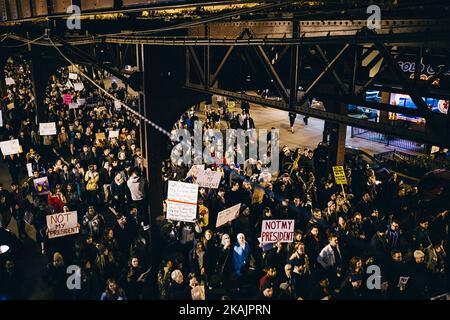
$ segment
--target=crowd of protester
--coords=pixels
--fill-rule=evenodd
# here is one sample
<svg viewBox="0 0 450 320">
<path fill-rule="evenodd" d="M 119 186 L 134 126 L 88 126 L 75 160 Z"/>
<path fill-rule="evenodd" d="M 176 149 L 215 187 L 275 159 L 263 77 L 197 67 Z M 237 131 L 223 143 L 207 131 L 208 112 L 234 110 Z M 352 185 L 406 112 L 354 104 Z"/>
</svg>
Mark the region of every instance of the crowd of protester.
<svg viewBox="0 0 450 320">
<path fill-rule="evenodd" d="M 94 86 L 83 78 L 84 90 L 77 92 L 68 83 L 69 69 L 62 69 L 49 81 L 44 109 L 37 122 L 29 66 L 26 61 L 15 58 L 7 63 L 5 74 L 15 80 L 15 85 L 10 85 L 1 105 L 4 126 L 0 128 L 1 141 L 18 138 L 24 152 L 17 155 L 3 157 L 13 181 L 10 188 L 0 185 L 0 224 L 6 228 L 14 217 L 20 239 L 26 238 L 26 223 L 35 228 L 39 251 L 49 259 L 42 278 L 52 290 L 54 299 L 96 299 L 109 300 L 154 298 L 161 299 L 287 299 L 427 299 L 448 292 L 448 210 L 433 210 L 420 200 L 416 187 L 406 187 L 395 173 L 385 180 L 360 158 L 347 159 L 345 170 L 347 183 L 343 188 L 337 184 L 321 150 L 299 149 L 293 151 L 284 145 L 279 155 L 280 173 L 269 175 L 264 161 L 247 161 L 243 164 L 227 162 L 222 166 L 209 165 L 223 174 L 218 189 L 199 188 L 197 222 L 189 223 L 164 219 L 165 212 L 158 213 L 161 242 L 149 245 L 149 226 L 148 195 L 151 189 L 144 177 L 139 142 L 139 123 L 125 107 L 119 109 Z M 249 104 L 242 102 L 240 112 L 221 97 L 214 97 L 205 114 L 194 108 L 185 113 L 174 127 L 193 131 L 196 120 L 201 118 L 205 129 L 255 129 Z M 291 219 L 295 221 L 294 241 L 290 243 L 260 244 L 262 222 L 269 219 Z M 77 210 L 80 232 L 75 235 L 48 239 L 46 215 Z M 16 288 L 21 266 L 16 266 L 14 259 L 6 259 L 0 269 L 0 295 L 10 299 L 27 297 Z M 167 159 L 162 168 L 164 182 L 173 181 L 196 182 L 187 165 Z M 241 203 L 239 218 L 215 228 L 218 212 Z M 66 268 L 71 265 L 81 266 L 81 290 L 68 290 Z M 160 247 L 163 257 L 155 277 L 149 276 L 151 245 Z M 33 185 L 33 179 L 47 176 L 52 191 L 47 196 L 38 195 Z M 108 91 L 131 107 L 136 106 L 136 100 L 116 84 Z M 56 122 L 57 136 L 39 136 L 38 122 Z M 86 98 L 86 105 L 74 110 L 64 104 L 64 94 L 73 94 L 73 99 Z M 108 139 L 108 131 L 120 131 L 118 138 Z M 157 283 L 157 296 L 151 291 L 152 281 Z M 31 164 L 33 176 L 27 177 L 27 164 Z M 96 133 L 105 133 L 105 137 L 98 141 Z M 381 272 L 370 279 L 374 269 Z"/>
</svg>

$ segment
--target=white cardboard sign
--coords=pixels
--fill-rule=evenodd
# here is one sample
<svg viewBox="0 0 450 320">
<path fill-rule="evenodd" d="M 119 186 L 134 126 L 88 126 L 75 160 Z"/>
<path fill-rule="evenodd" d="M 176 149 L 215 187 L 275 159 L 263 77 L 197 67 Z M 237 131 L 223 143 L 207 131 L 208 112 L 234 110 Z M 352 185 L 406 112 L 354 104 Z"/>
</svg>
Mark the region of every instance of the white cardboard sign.
<svg viewBox="0 0 450 320">
<path fill-rule="evenodd" d="M 8 86 L 15 85 L 15 83 L 14 79 L 13 79 L 9 77 L 7 78 L 5 78 L 5 84 Z"/>
<path fill-rule="evenodd" d="M 54 122 L 50 123 L 40 123 L 39 126 L 39 131 L 41 136 L 47 136 L 56 135 L 57 133 L 56 127 L 56 123 Z"/>
<path fill-rule="evenodd" d="M 200 187 L 217 189 L 219 186 L 222 177 L 222 173 L 220 172 L 214 171 L 200 170 L 197 175 L 197 179 L 196 181 L 197 183 Z"/>
<path fill-rule="evenodd" d="M 49 239 L 75 234 L 79 234 L 79 230 L 77 218 L 77 211 L 55 214 L 46 216 L 47 225 L 48 231 L 48 235 Z"/>
<path fill-rule="evenodd" d="M 241 204 L 238 204 L 230 208 L 224 210 L 218 213 L 217 221 L 216 224 L 216 228 L 217 228 L 225 224 L 238 218 L 240 212 Z"/>
<path fill-rule="evenodd" d="M 116 138 L 120 137 L 119 136 L 119 131 L 117 130 L 115 131 L 109 131 L 109 139 Z"/>
<path fill-rule="evenodd" d="M 166 219 L 171 220 L 189 222 L 193 222 L 196 220 L 197 212 L 198 188 L 200 187 L 198 185 L 174 181 L 169 181 L 168 188 L 167 210 L 167 214 Z"/>
<path fill-rule="evenodd" d="M 295 220 L 262 220 L 261 241 L 262 244 L 282 242 L 280 243 L 292 243 L 294 239 L 294 234 Z"/>
<path fill-rule="evenodd" d="M 11 140 L 0 142 L 0 147 L 3 155 L 6 156 L 11 155 L 15 155 L 20 153 L 20 144 L 18 139 L 13 139 L 15 140 Z"/>
<path fill-rule="evenodd" d="M 80 82 L 81 83 L 75 83 L 74 86 L 74 90 L 77 91 L 82 91 L 84 88 L 84 84 Z"/>
<path fill-rule="evenodd" d="M 191 177 L 193 176 L 197 177 L 197 176 L 199 172 L 204 170 L 205 169 L 205 165 L 203 164 L 199 165 L 193 165 L 187 174 L 187 177 Z"/>
<path fill-rule="evenodd" d="M 74 73 L 69 73 L 69 79 L 73 80 L 77 80 L 78 78 L 78 74 Z"/>
</svg>

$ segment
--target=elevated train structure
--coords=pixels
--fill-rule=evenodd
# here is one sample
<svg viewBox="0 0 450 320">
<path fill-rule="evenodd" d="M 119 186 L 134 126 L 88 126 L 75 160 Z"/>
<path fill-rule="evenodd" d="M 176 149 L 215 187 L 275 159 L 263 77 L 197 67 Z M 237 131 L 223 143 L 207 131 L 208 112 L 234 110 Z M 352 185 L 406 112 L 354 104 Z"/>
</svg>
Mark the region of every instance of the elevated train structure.
<svg viewBox="0 0 450 320">
<path fill-rule="evenodd" d="M 449 103 L 450 97 L 450 4 L 446 1 L 294 1 L 139 1 L 135 0 L 73 1 L 81 10 L 81 29 L 67 29 L 67 20 L 74 18 L 65 11 L 72 1 L 14 1 L 0 0 L 0 72 L 0 85 L 4 78 L 2 65 L 10 55 L 21 53 L 32 58 L 37 107 L 43 103 L 43 93 L 49 77 L 59 67 L 68 64 L 61 54 L 75 62 L 109 72 L 140 92 L 140 114 L 170 131 L 174 123 L 187 108 L 200 101 L 208 100 L 215 94 L 326 120 L 324 139 L 329 142 L 330 159 L 337 164 L 343 164 L 347 125 L 440 147 L 450 147 L 450 115 L 429 105 L 427 98 Z M 167 138 L 143 122 L 141 140 L 148 176 L 154 191 L 150 195 L 151 209 L 162 213 L 162 194 L 161 163 L 166 157 Z M 375 120 L 355 117 L 347 113 L 349 104 L 375 110 L 378 115 Z M 372 28 L 368 6 L 374 3 L 380 7 L 380 28 Z M 323 101 L 324 109 L 310 108 L 304 103 L 313 98 Z M 279 99 L 272 99 L 250 93 L 268 89 Z M 365 98 L 367 91 L 380 91 L 380 101 Z M 401 115 L 416 119 L 406 127 L 395 115 Z M 408 96 L 409 104 L 400 105 L 393 95 Z M 130 75 L 123 70 L 124 65 L 134 65 L 138 70 Z"/>
</svg>

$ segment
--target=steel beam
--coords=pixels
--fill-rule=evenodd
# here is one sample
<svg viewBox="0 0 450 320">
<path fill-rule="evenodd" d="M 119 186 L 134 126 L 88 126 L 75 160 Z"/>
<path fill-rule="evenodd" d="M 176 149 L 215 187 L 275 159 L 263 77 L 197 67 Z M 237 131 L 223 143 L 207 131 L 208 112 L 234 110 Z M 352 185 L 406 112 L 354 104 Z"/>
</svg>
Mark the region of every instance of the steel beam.
<svg viewBox="0 0 450 320">
<path fill-rule="evenodd" d="M 316 86 L 319 82 L 327 73 L 334 65 L 339 59 L 346 51 L 350 45 L 346 44 L 344 47 L 336 56 L 325 68 L 307 89 L 304 93 L 304 94 L 300 101 L 300 105 L 302 105 L 309 97 L 310 99 L 310 93 Z"/>
<path fill-rule="evenodd" d="M 348 91 L 342 80 L 340 78 L 337 73 L 334 69 L 334 63 L 330 68 L 333 76 L 338 84 L 340 89 L 342 93 L 346 94 L 349 92 Z M 319 54 L 325 65 L 325 66 L 329 66 L 330 64 L 330 62 L 328 58 L 322 49 L 319 45 L 317 45 L 315 46 L 319 53 Z"/>
<path fill-rule="evenodd" d="M 211 86 L 214 87 L 218 77 L 223 67 L 227 61 L 229 57 L 234 49 L 234 46 L 229 46 L 224 56 L 220 62 L 214 74 L 212 75 L 211 80 Z"/>
<path fill-rule="evenodd" d="M 193 47 L 192 46 L 188 46 L 188 48 L 190 55 L 193 59 L 194 63 L 194 66 L 201 83 L 204 85 L 206 85 L 204 81 L 205 79 L 205 74 L 200 63 L 197 55 Z"/>
<path fill-rule="evenodd" d="M 292 46 L 291 57 L 290 80 L 290 96 L 289 100 L 290 104 L 290 108 L 294 109 L 297 103 L 298 97 L 298 90 L 299 86 L 298 84 L 299 78 L 300 58 L 299 54 L 300 52 L 299 45 L 294 45 L 296 46 Z"/>
<path fill-rule="evenodd" d="M 397 76 L 400 82 L 405 90 L 411 98 L 414 103 L 421 113 L 424 118 L 430 119 L 430 114 L 431 112 L 426 104 L 423 100 L 421 96 L 417 95 L 417 90 L 410 84 L 409 80 L 405 75 L 401 69 L 398 64 L 392 56 L 389 51 L 382 43 L 376 42 L 375 45 L 380 53 L 382 54 L 386 61 L 391 67 Z"/>
<path fill-rule="evenodd" d="M 258 55 L 261 59 L 266 70 L 273 81 L 277 89 L 284 100 L 286 102 L 290 101 L 289 100 L 289 94 L 280 77 L 267 56 L 262 46 L 258 46 L 255 48 Z"/>
<path fill-rule="evenodd" d="M 430 132 L 403 129 L 386 124 L 377 123 L 350 117 L 345 115 L 337 114 L 302 106 L 299 103 L 293 111 L 297 113 L 335 123 L 340 123 L 377 132 L 379 132 L 434 145 L 444 146 L 445 147 L 450 145 L 450 141 L 443 136 Z M 291 111 L 290 106 L 284 102 L 266 99 L 256 96 L 219 89 L 211 88 L 205 90 L 203 86 L 191 84 L 184 87 L 188 89 L 210 94 L 215 94 L 237 99 L 286 111 Z"/>
</svg>

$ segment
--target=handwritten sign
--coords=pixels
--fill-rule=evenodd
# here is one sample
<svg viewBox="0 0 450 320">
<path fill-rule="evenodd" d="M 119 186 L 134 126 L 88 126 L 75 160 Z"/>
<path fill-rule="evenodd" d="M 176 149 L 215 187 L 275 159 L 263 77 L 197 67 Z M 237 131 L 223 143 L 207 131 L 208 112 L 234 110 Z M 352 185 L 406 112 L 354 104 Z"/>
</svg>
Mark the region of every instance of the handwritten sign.
<svg viewBox="0 0 450 320">
<path fill-rule="evenodd" d="M 84 84 L 80 82 L 81 83 L 75 83 L 74 86 L 74 90 L 78 92 L 78 91 L 82 91 L 84 88 Z"/>
<path fill-rule="evenodd" d="M 187 177 L 191 177 L 193 176 L 197 177 L 197 176 L 199 172 L 204 170 L 205 169 L 205 165 L 203 164 L 201 165 L 193 165 L 187 174 Z"/>
<path fill-rule="evenodd" d="M 218 213 L 216 225 L 217 228 L 225 224 L 238 218 L 240 212 L 241 204 L 237 204 L 237 205 L 222 211 Z"/>
<path fill-rule="evenodd" d="M 38 195 L 47 195 L 50 191 L 50 186 L 47 177 L 41 177 L 43 178 L 38 178 L 33 180 L 35 191 Z"/>
<path fill-rule="evenodd" d="M 21 147 L 18 139 L 13 139 L 15 140 L 12 140 L 0 142 L 0 147 L 3 155 L 6 156 L 11 155 L 15 155 L 20 153 Z"/>
<path fill-rule="evenodd" d="M 67 82 L 65 86 L 66 89 L 70 89 L 73 88 L 73 85 L 70 80 L 68 81 Z"/>
<path fill-rule="evenodd" d="M 5 78 L 5 84 L 8 86 L 15 85 L 15 83 L 14 79 L 13 79 L 9 77 L 7 78 Z"/>
<path fill-rule="evenodd" d="M 47 225 L 48 231 L 48 235 L 49 239 L 51 239 L 79 233 L 79 228 L 77 218 L 77 211 L 71 211 L 73 212 L 60 213 L 46 216 Z"/>
<path fill-rule="evenodd" d="M 73 80 L 77 80 L 78 78 L 78 74 L 74 73 L 69 73 L 69 79 Z"/>
<path fill-rule="evenodd" d="M 263 220 L 262 224 L 261 237 L 261 244 L 271 243 L 275 243 L 279 242 L 284 243 L 292 243 L 294 239 L 294 224 L 295 226 L 294 220 Z"/>
<path fill-rule="evenodd" d="M 192 184 L 174 181 L 169 181 L 168 188 L 167 210 L 167 214 L 166 218 L 169 220 L 192 222 L 196 220 L 197 209 L 198 191 L 199 186 L 196 184 Z"/>
<path fill-rule="evenodd" d="M 72 103 L 73 96 L 70 94 L 64 94 L 63 99 L 64 97 L 64 104 L 69 105 L 71 104 L 69 103 Z"/>
<path fill-rule="evenodd" d="M 106 140 L 106 136 L 105 133 L 96 133 L 96 142 L 99 143 Z"/>
<path fill-rule="evenodd" d="M 341 185 L 347 184 L 347 180 L 343 166 L 333 166 L 333 171 L 336 183 L 336 184 Z"/>
<path fill-rule="evenodd" d="M 222 176 L 221 172 L 202 170 L 198 172 L 197 177 L 197 183 L 200 187 L 217 189 L 219 186 Z"/>
<path fill-rule="evenodd" d="M 39 126 L 39 131 L 41 136 L 46 136 L 57 135 L 56 124 L 55 122 L 50 122 L 52 123 L 40 123 Z"/>
<path fill-rule="evenodd" d="M 79 106 L 78 103 L 70 103 L 69 106 L 69 110 L 76 109 L 78 109 Z"/>
<path fill-rule="evenodd" d="M 109 139 L 118 138 L 119 136 L 119 131 L 117 130 L 115 131 L 109 131 Z"/>
</svg>

